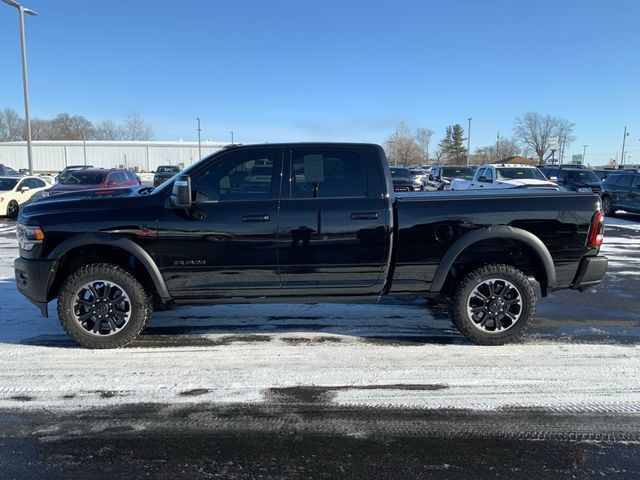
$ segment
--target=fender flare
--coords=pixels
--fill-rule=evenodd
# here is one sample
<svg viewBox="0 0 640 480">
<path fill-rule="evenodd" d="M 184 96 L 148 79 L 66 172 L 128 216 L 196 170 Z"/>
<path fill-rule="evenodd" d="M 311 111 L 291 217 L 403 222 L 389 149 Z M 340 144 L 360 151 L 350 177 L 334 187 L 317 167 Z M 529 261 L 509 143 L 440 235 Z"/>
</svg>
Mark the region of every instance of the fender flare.
<svg viewBox="0 0 640 480">
<path fill-rule="evenodd" d="M 167 302 L 171 300 L 171 296 L 158 267 L 155 262 L 151 257 L 142 247 L 126 237 L 114 236 L 113 234 L 97 233 L 87 233 L 70 238 L 62 242 L 50 252 L 47 258 L 57 260 L 73 248 L 91 245 L 100 245 L 116 247 L 126 251 L 137 259 L 141 263 L 148 273 L 162 301 Z M 49 279 L 49 286 L 53 281 L 52 277 Z"/>
<path fill-rule="evenodd" d="M 470 246 L 478 242 L 491 239 L 508 239 L 520 241 L 532 249 L 533 253 L 537 255 L 546 275 L 546 285 L 542 285 L 543 295 L 546 295 L 546 290 L 555 288 L 556 282 L 556 273 L 554 264 L 550 252 L 541 240 L 532 233 L 522 229 L 508 226 L 495 226 L 475 230 L 466 234 L 455 242 L 447 251 L 443 257 L 438 267 L 434 276 L 430 292 L 435 293 L 440 292 L 448 274 L 455 261 L 462 252 Z"/>
</svg>

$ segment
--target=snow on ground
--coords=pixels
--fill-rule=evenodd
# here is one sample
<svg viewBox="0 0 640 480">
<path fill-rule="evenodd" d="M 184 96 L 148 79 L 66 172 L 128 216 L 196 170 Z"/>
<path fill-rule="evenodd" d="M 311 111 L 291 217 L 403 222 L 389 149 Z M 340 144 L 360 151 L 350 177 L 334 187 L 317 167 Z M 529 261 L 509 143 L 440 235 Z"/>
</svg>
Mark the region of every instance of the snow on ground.
<svg viewBox="0 0 640 480">
<path fill-rule="evenodd" d="M 53 302 L 49 319 L 40 318 L 38 310 L 14 290 L 12 262 L 18 251 L 11 225 L 0 223 L 0 409 L 83 409 L 90 405 L 108 406 L 135 403 L 162 403 L 209 402 L 221 404 L 269 402 L 268 389 L 301 386 L 339 387 L 332 401 L 340 405 L 491 410 L 512 407 L 542 407 L 565 411 L 585 411 L 640 412 L 640 345 L 595 345 L 535 342 L 492 348 L 469 345 L 453 329 L 448 320 L 438 316 L 419 303 L 383 305 L 246 305 L 186 307 L 155 314 L 147 333 L 129 348 L 109 351 L 92 351 L 74 347 L 58 324 Z M 640 224 L 607 218 L 610 231 L 602 251 L 615 257 L 633 275 L 637 275 L 640 252 L 639 238 L 626 235 Z M 627 275 L 616 268 L 615 275 Z"/>
</svg>

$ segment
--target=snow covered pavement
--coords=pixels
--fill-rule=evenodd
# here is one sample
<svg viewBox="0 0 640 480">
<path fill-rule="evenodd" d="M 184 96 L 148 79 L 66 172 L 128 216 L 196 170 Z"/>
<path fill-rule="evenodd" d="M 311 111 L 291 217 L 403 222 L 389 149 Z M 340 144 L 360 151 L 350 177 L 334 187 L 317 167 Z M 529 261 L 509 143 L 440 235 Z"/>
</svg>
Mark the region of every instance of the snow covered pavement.
<svg viewBox="0 0 640 480">
<path fill-rule="evenodd" d="M 495 348 L 471 346 L 455 332 L 442 312 L 432 312 L 422 303 L 369 306 L 359 305 L 286 305 L 191 307 L 155 313 L 148 332 L 129 348 L 109 351 L 93 351 L 76 348 L 58 325 L 54 307 L 50 319 L 40 318 L 38 310 L 15 291 L 11 261 L 17 254 L 12 225 L 0 223 L 0 410 L 81 410 L 89 405 L 104 407 L 143 403 L 176 404 L 201 403 L 263 405 L 289 389 L 307 389 L 311 397 L 338 406 L 434 409 L 494 410 L 517 408 L 541 408 L 558 412 L 640 412 L 640 345 L 637 340 L 640 316 L 623 302 L 624 311 L 610 320 L 632 341 L 595 342 L 565 341 L 535 330 L 525 343 Z M 629 305 L 636 304 L 640 289 L 640 222 L 608 218 L 609 230 L 603 252 L 612 259 L 611 273 L 594 294 L 569 293 L 578 305 L 566 317 L 574 316 L 582 303 L 601 307 L 603 317 L 625 299 L 603 294 L 624 284 L 623 295 L 632 295 Z M 565 296 L 551 297 L 542 322 L 563 322 L 554 304 L 561 305 Z M 583 328 L 614 328 L 590 324 Z"/>
</svg>

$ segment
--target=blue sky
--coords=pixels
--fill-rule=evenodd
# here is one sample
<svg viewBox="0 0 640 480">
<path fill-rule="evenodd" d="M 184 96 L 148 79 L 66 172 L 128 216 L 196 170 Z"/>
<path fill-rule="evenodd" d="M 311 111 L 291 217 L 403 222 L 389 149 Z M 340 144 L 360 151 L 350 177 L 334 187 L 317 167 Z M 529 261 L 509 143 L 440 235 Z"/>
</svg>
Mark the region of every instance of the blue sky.
<svg viewBox="0 0 640 480">
<path fill-rule="evenodd" d="M 49 117 L 63 111 L 82 114 L 93 120 L 122 117 L 128 111 L 138 111 L 154 126 L 157 140 L 196 139 L 195 116 L 202 117 L 204 139 L 228 140 L 232 129 L 238 142 L 259 142 L 315 140 L 342 140 L 383 142 L 403 119 L 412 127 L 432 128 L 440 139 L 446 125 L 472 118 L 472 149 L 495 142 L 496 132 L 510 136 L 515 117 L 528 110 L 551 114 L 574 121 L 577 139 L 568 153 L 582 153 L 582 144 L 588 144 L 587 161 L 598 165 L 620 152 L 624 125 L 629 127 L 628 147 L 632 163 L 640 162 L 640 0 L 614 0 L 356 1 L 171 1 L 157 0 L 118 1 L 23 0 L 41 15 L 26 18 L 32 116 Z M 8 106 L 23 113 L 17 13 L 0 2 L 0 108 Z"/>
</svg>

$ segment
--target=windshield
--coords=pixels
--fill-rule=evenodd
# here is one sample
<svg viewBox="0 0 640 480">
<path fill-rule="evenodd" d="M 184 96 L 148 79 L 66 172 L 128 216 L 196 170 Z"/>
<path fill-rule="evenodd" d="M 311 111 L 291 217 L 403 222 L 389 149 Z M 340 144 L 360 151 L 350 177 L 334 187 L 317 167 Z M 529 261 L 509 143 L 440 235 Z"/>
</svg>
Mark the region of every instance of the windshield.
<svg viewBox="0 0 640 480">
<path fill-rule="evenodd" d="M 546 180 L 545 176 L 536 168 L 514 167 L 507 168 L 500 168 L 496 169 L 497 173 L 497 178 L 503 180 L 521 180 L 525 179 Z"/>
<path fill-rule="evenodd" d="M 157 168 L 157 173 L 175 173 L 180 171 L 179 167 L 175 166 L 162 166 Z"/>
<path fill-rule="evenodd" d="M 565 170 L 566 179 L 570 182 L 579 183 L 596 183 L 600 181 L 600 178 L 593 171 L 589 170 Z"/>
<path fill-rule="evenodd" d="M 443 167 L 441 175 L 443 177 L 451 178 L 472 179 L 475 172 L 472 168 L 468 167 Z"/>
<path fill-rule="evenodd" d="M 0 191 L 8 191 L 13 190 L 13 189 L 16 185 L 18 181 L 18 179 L 0 179 Z"/>
<path fill-rule="evenodd" d="M 95 173 L 80 171 L 73 172 L 69 172 L 59 183 L 65 185 L 98 185 L 103 183 L 106 175 L 105 173 Z"/>
<path fill-rule="evenodd" d="M 397 178 L 409 178 L 411 177 L 411 173 L 408 169 L 404 168 L 390 168 L 391 174 L 392 177 Z"/>
</svg>

